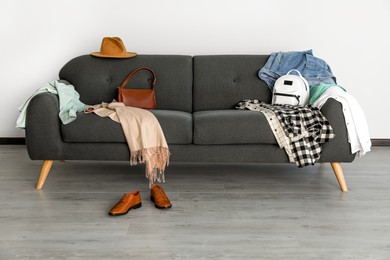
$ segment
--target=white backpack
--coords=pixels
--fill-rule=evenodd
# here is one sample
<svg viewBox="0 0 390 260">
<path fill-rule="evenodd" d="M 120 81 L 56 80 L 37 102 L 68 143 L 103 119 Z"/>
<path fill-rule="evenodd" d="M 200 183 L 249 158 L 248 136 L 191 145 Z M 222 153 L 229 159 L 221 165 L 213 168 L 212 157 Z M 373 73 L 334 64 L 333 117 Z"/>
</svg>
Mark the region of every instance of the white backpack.
<svg viewBox="0 0 390 260">
<path fill-rule="evenodd" d="M 309 89 L 309 85 L 305 78 L 301 74 L 298 70 L 292 69 L 285 75 L 278 78 L 275 83 L 273 88 L 272 99 L 272 104 L 283 104 L 303 106 L 308 104 L 310 94 Z M 293 71 L 299 75 L 290 75 Z"/>
</svg>

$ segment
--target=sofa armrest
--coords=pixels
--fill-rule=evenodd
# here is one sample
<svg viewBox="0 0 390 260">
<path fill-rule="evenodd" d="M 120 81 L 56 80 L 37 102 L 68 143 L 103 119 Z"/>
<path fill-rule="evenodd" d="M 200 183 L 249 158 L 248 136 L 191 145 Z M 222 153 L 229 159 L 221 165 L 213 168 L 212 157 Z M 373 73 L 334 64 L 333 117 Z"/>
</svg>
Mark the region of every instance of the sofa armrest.
<svg viewBox="0 0 390 260">
<path fill-rule="evenodd" d="M 57 95 L 49 93 L 41 93 L 32 98 L 27 109 L 26 122 L 26 143 L 28 154 L 32 160 L 52 160 L 61 159 L 63 144 L 60 125 L 61 123 L 59 117 L 59 103 Z"/>
<path fill-rule="evenodd" d="M 342 109 L 343 109 L 342 104 L 330 97 L 322 107 L 321 111 L 325 117 L 326 117 L 333 129 L 336 137 L 331 140 L 323 145 L 323 149 L 320 161 L 325 162 L 351 162 L 355 159 L 355 154 L 351 154 L 351 150 L 350 145 L 348 141 L 348 134 Z"/>
</svg>

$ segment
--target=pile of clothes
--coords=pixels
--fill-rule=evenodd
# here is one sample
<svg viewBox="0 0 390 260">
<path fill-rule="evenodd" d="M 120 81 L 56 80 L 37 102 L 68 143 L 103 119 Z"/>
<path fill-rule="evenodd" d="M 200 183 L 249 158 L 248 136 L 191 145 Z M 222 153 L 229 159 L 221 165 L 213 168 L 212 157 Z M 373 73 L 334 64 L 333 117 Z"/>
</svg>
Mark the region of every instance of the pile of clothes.
<svg viewBox="0 0 390 260">
<path fill-rule="evenodd" d="M 337 85 L 336 80 L 329 65 L 323 60 L 314 56 L 312 50 L 289 52 L 276 52 L 272 53 L 264 66 L 259 70 L 258 74 L 259 78 L 265 82 L 272 92 L 276 80 L 292 69 L 298 70 L 310 85 L 310 96 L 309 105 L 304 106 L 276 105 L 266 104 L 258 100 L 243 100 L 236 105 L 236 109 L 246 109 L 263 113 L 267 119 L 279 144 L 280 148 L 284 148 L 291 162 L 295 162 L 297 166 L 301 167 L 313 164 L 320 158 L 321 152 L 321 145 L 331 139 L 335 136 L 329 123 L 320 111 L 321 108 L 330 97 L 342 104 L 346 127 L 348 131 L 348 140 L 350 144 L 352 153 L 356 153 L 360 157 L 371 150 L 371 142 L 365 116 L 359 104 L 353 96 L 348 93 L 343 87 Z"/>
</svg>

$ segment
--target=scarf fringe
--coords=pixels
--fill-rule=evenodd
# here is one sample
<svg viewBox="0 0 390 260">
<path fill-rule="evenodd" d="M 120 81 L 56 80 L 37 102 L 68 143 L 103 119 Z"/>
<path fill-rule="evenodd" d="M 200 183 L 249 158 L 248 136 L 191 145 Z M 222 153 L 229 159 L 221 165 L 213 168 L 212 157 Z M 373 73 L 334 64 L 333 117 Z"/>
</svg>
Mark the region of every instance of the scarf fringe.
<svg viewBox="0 0 390 260">
<path fill-rule="evenodd" d="M 169 165 L 169 161 L 170 153 L 168 147 L 156 146 L 158 147 L 146 148 L 135 151 L 131 151 L 130 165 L 136 165 L 139 163 L 145 163 L 145 174 L 149 181 L 149 187 L 151 188 L 152 184 L 157 181 L 160 182 L 165 182 L 165 168 Z"/>
</svg>

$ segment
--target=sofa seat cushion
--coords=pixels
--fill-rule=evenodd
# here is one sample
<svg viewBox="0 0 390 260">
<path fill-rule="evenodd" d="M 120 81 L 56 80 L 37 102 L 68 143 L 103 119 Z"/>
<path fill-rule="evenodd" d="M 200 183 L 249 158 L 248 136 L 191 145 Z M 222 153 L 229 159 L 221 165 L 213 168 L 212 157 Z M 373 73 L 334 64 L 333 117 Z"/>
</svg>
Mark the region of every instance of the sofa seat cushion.
<svg viewBox="0 0 390 260">
<path fill-rule="evenodd" d="M 211 110 L 209 111 L 199 111 L 194 113 L 194 143 L 201 145 L 230 144 L 277 144 L 276 140 L 265 117 L 262 113 L 245 110 Z"/>
<path fill-rule="evenodd" d="M 62 129 L 63 141 L 71 143 L 126 143 L 126 141 L 121 125 L 108 118 L 102 118 L 93 113 L 89 114 L 79 113 L 77 119 L 71 123 L 66 125 L 62 125 Z M 192 114 L 187 112 L 167 110 L 150 110 L 157 118 L 162 128 L 168 144 L 188 144 L 192 143 Z"/>
</svg>

